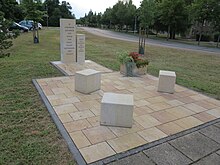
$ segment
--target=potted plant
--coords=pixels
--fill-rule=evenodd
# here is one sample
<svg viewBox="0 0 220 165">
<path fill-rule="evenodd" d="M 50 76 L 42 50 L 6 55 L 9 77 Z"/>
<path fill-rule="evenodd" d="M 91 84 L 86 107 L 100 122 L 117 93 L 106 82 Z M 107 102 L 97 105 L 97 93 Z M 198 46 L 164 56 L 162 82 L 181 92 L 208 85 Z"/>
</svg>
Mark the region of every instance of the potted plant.
<svg viewBox="0 0 220 165">
<path fill-rule="evenodd" d="M 123 52 L 118 53 L 118 59 L 121 65 L 120 66 L 120 72 L 128 76 L 136 76 L 146 74 L 147 70 L 147 66 L 149 63 L 149 61 L 140 54 L 136 52 L 133 52 L 129 53 L 125 51 Z"/>
<path fill-rule="evenodd" d="M 147 73 L 147 67 L 149 63 L 149 61 L 145 58 L 144 57 L 144 56 L 136 52 L 132 52 L 128 55 L 131 56 L 133 58 L 135 65 L 136 63 L 136 68 L 134 68 L 134 72 L 133 70 L 134 75 L 143 75 Z"/>
<path fill-rule="evenodd" d="M 131 67 L 130 66 L 134 65 L 130 63 L 134 63 L 133 58 L 130 56 L 128 56 L 128 52 L 124 51 L 122 52 L 117 53 L 117 57 L 120 63 L 120 73 L 125 74 L 123 75 L 127 75 L 129 68 L 128 70 L 126 69 Z"/>
</svg>

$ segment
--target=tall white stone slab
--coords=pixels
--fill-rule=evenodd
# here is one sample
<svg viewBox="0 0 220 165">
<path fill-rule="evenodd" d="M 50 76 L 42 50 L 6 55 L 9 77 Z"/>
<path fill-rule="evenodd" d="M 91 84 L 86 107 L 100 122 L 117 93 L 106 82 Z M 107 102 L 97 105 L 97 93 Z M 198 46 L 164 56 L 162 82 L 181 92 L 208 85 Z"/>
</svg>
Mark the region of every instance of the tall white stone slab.
<svg viewBox="0 0 220 165">
<path fill-rule="evenodd" d="M 77 63 L 82 64 L 85 62 L 85 35 L 83 34 L 77 34 Z"/>
<path fill-rule="evenodd" d="M 61 61 L 64 63 L 71 63 L 76 62 L 76 20 L 74 19 L 60 19 L 60 41 L 61 57 Z"/>
</svg>

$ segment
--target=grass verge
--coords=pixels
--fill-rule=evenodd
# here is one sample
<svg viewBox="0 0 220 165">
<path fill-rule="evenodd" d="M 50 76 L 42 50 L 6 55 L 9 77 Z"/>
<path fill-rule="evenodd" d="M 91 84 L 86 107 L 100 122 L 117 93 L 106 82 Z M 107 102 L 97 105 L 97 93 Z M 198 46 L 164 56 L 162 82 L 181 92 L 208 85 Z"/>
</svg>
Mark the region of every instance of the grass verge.
<svg viewBox="0 0 220 165">
<path fill-rule="evenodd" d="M 0 84 L 0 144 L 0 164 L 52 164 L 50 165 L 59 164 L 75 164 L 70 153 L 69 152 L 66 144 L 59 133 L 51 119 L 37 92 L 32 83 L 32 78 L 38 78 L 60 76 L 62 75 L 48 63 L 52 60 L 59 60 L 59 31 L 52 30 L 48 31 L 42 30 L 40 33 L 40 44 L 33 44 L 31 33 L 24 33 L 16 39 L 13 46 L 10 51 L 12 52 L 10 57 L 0 59 L 0 75 L 1 79 Z"/>
</svg>

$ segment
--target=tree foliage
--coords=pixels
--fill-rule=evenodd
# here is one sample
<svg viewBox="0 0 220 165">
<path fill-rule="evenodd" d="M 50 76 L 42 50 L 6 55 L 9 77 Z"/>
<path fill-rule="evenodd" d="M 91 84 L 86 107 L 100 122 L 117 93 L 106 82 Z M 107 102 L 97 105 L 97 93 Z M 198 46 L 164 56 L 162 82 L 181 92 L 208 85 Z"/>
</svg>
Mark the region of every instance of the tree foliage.
<svg viewBox="0 0 220 165">
<path fill-rule="evenodd" d="M 137 9 L 135 5 L 133 5 L 132 0 L 129 0 L 129 2 L 119 1 L 111 7 L 107 8 L 103 14 L 98 15 L 89 13 L 83 17 L 78 20 L 78 22 L 85 26 L 102 27 L 112 28 L 120 30 L 124 29 L 129 30 L 127 29 L 134 30 L 134 24 L 148 30 L 152 30 L 157 32 L 167 32 L 167 38 L 174 39 L 177 33 L 182 36 L 186 36 L 191 31 L 193 27 L 198 23 L 203 27 L 205 21 L 206 22 L 210 23 L 214 31 L 220 33 L 220 4 L 219 0 L 145 0 L 141 1 L 141 6 Z M 93 16 L 93 19 L 89 18 Z"/>
<path fill-rule="evenodd" d="M 46 13 L 43 21 L 43 25 L 47 25 L 47 15 L 48 17 L 48 25 L 51 26 L 59 26 L 59 19 L 62 18 L 73 18 L 71 19 L 75 18 L 74 14 L 70 11 L 72 8 L 68 1 L 62 1 L 60 4 L 59 0 L 45 0 L 42 6 L 43 10 L 47 12 Z"/>
<path fill-rule="evenodd" d="M 2 12 L 0 12 L 0 58 L 7 56 L 9 57 L 10 53 L 6 51 L 6 50 L 12 46 L 12 39 L 17 37 L 18 33 L 19 32 L 8 33 L 8 28 L 11 24 L 12 23 L 8 20 L 4 18 L 4 15 L 6 15 Z"/>
<path fill-rule="evenodd" d="M 156 4 L 154 0 L 143 0 L 140 7 L 139 14 L 139 18 L 141 25 L 141 27 L 149 29 L 147 28 L 151 27 L 154 24 L 156 8 Z"/>
<path fill-rule="evenodd" d="M 16 0 L 0 0 L 0 10 L 3 14 L 4 12 L 4 18 L 10 20 L 12 20 L 16 22 L 19 21 L 24 18 L 25 14 L 24 15 L 23 9 L 17 2 Z"/>
<path fill-rule="evenodd" d="M 200 44 L 201 36 L 202 38 L 203 27 L 204 27 L 206 23 L 211 22 L 213 17 L 214 12 L 214 8 L 215 8 L 217 4 L 217 8 L 218 7 L 218 3 L 220 3 L 216 0 L 194 0 L 196 1 L 192 4 L 191 13 L 192 14 L 194 23 L 196 23 L 198 24 L 200 28 L 199 32 L 199 36 L 198 45 Z M 218 19 L 217 17 L 215 18 Z M 215 20 L 217 21 L 219 20 Z"/>
<path fill-rule="evenodd" d="M 217 0 L 215 0 L 215 3 L 213 11 L 212 19 L 211 23 L 212 22 L 214 29 L 216 33 L 217 39 L 217 45 L 215 46 L 219 47 L 220 37 L 220 2 Z"/>
<path fill-rule="evenodd" d="M 167 26 L 167 31 L 170 36 L 168 37 L 171 39 L 175 39 L 175 34 L 178 33 L 185 32 L 188 26 L 188 12 L 184 0 L 163 0 L 162 2 L 158 4 L 159 19 L 161 22 L 163 24 Z"/>
<path fill-rule="evenodd" d="M 14 31 L 11 33 L 8 32 L 8 28 L 10 27 L 13 22 L 13 20 L 18 20 L 22 17 L 23 13 L 21 9 L 21 8 L 16 1 L 17 0 L 0 0 L 0 58 L 7 56 L 8 56 L 11 54 L 6 50 L 12 46 L 12 39 L 16 38 L 18 36 L 18 32 L 16 31 Z"/>
</svg>

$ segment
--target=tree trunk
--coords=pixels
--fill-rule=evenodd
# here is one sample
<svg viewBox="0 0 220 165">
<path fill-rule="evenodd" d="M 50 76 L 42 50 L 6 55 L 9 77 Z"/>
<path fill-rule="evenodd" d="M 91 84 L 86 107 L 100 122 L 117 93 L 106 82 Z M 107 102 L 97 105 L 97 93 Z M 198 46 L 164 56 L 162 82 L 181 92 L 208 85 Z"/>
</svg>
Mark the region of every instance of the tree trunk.
<svg viewBox="0 0 220 165">
<path fill-rule="evenodd" d="M 33 26 L 33 43 L 35 40 L 34 41 L 35 38 L 35 28 Z"/>
<path fill-rule="evenodd" d="M 141 41 L 141 26 L 139 29 L 139 45 L 138 52 L 140 52 L 140 49 L 141 45 L 140 47 Z"/>
<path fill-rule="evenodd" d="M 168 25 L 168 29 L 167 36 L 167 40 L 168 42 L 170 31 L 170 25 Z"/>
<path fill-rule="evenodd" d="M 34 22 L 33 33 L 33 39 L 34 43 L 39 43 L 39 39 L 38 26 L 36 22 Z"/>
<path fill-rule="evenodd" d="M 148 39 L 149 29 L 148 27 L 147 30 L 147 35 L 146 35 Z"/>
<path fill-rule="evenodd" d="M 172 39 L 172 30 L 170 30 L 169 35 L 169 39 Z"/>
<path fill-rule="evenodd" d="M 200 43 L 202 35 L 201 31 L 199 35 L 198 45 L 199 47 Z"/>
<path fill-rule="evenodd" d="M 39 28 L 37 28 L 37 32 L 38 42 L 38 44 L 40 40 L 39 39 Z"/>
<path fill-rule="evenodd" d="M 175 30 L 173 30 L 172 33 L 172 39 L 175 39 Z"/>
<path fill-rule="evenodd" d="M 218 37 L 217 43 L 217 47 L 218 49 L 220 38 L 220 34 Z"/>
<path fill-rule="evenodd" d="M 202 22 L 202 26 L 200 30 L 199 38 L 198 43 L 198 47 L 200 44 L 200 40 L 201 42 L 203 28 L 204 23 L 204 19 Z"/>
</svg>

